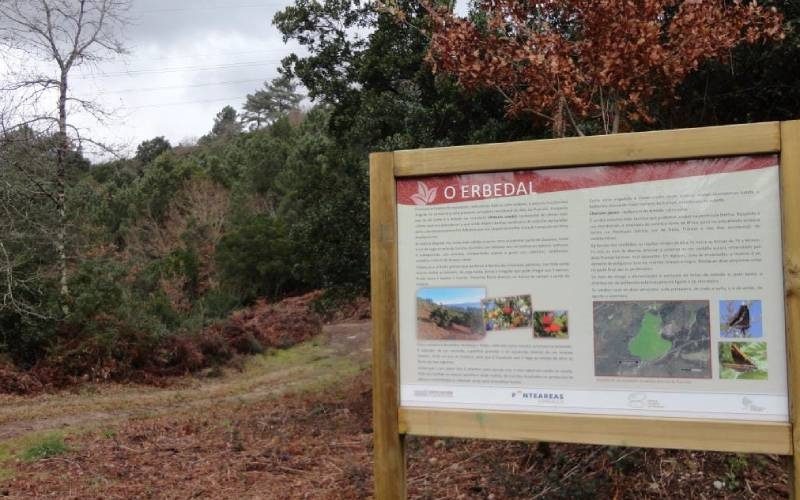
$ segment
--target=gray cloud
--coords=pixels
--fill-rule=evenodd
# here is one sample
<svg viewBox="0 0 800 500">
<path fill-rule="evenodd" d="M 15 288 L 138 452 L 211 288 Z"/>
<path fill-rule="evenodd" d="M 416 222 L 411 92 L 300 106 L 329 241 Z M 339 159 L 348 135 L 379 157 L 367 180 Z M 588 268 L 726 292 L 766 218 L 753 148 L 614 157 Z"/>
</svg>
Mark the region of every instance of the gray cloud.
<svg viewBox="0 0 800 500">
<path fill-rule="evenodd" d="M 277 11 L 291 4 L 291 0 L 276 2 L 252 0 L 172 0 L 168 3 L 154 0 L 135 0 L 129 13 L 132 20 L 126 28 L 125 36 L 130 52 L 127 56 L 76 72 L 71 87 L 80 96 L 98 100 L 104 108 L 114 111 L 112 119 L 100 126 L 87 116 L 77 116 L 77 121 L 89 133 L 109 143 L 126 146 L 129 155 L 141 141 L 160 135 L 166 136 L 174 145 L 188 138 L 196 138 L 210 131 L 215 114 L 225 105 L 241 106 L 245 96 L 276 76 L 281 59 L 299 47 L 282 43 L 281 35 L 270 23 Z"/>
<path fill-rule="evenodd" d="M 151 0 L 138 0 L 133 5 L 130 14 L 134 21 L 128 38 L 135 44 L 156 42 L 167 46 L 176 43 L 181 43 L 188 39 L 201 38 L 210 33 L 245 33 L 265 35 L 272 30 L 271 20 L 276 12 L 286 6 L 289 2 L 280 2 L 245 0 L 230 0 L 226 1 L 214 0 L 201 1 L 183 0 L 172 0 L 168 3 Z"/>
</svg>

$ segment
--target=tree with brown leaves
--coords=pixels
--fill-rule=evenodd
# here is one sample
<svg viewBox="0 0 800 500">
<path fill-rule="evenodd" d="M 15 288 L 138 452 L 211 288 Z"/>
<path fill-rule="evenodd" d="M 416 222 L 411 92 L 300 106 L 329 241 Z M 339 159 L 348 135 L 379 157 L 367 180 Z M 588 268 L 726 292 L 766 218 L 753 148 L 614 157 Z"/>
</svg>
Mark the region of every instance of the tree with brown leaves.
<svg viewBox="0 0 800 500">
<path fill-rule="evenodd" d="M 517 0 L 484 0 L 470 18 L 458 17 L 449 8 L 426 4 L 432 19 L 428 57 L 434 71 L 452 75 L 467 89 L 494 88 L 505 96 L 509 116 L 530 114 L 547 121 L 558 138 L 567 135 L 569 125 L 576 134 L 583 135 L 588 132 L 615 133 L 641 122 L 653 122 L 652 112 L 657 105 L 668 103 L 683 80 L 705 62 L 729 59 L 731 50 L 740 44 L 776 41 L 784 38 L 782 14 L 753 2 L 713 0 L 544 0 L 533 2 Z"/>
</svg>

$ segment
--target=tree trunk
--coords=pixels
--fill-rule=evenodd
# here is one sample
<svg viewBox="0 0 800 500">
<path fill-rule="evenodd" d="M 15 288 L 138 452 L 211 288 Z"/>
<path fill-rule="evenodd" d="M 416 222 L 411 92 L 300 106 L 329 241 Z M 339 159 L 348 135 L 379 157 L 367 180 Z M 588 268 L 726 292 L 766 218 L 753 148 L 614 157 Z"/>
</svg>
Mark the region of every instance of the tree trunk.
<svg viewBox="0 0 800 500">
<path fill-rule="evenodd" d="M 56 162 L 56 197 L 58 216 L 58 227 L 55 245 L 58 256 L 58 267 L 60 275 L 60 287 L 61 309 L 65 316 L 69 314 L 69 307 L 68 303 L 69 295 L 67 260 L 67 227 L 66 204 L 66 165 L 69 148 L 69 142 L 67 128 L 67 113 L 66 109 L 68 84 L 66 71 L 62 71 L 59 89 L 58 114 L 58 123 L 59 129 L 57 141 Z"/>
</svg>

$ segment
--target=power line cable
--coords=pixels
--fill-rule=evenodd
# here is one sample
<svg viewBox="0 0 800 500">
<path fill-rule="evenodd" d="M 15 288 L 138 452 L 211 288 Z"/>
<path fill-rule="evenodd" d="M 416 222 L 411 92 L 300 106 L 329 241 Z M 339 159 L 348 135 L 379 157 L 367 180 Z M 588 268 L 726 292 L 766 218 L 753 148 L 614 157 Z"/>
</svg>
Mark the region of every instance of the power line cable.
<svg viewBox="0 0 800 500">
<path fill-rule="evenodd" d="M 143 10 L 135 11 L 134 14 L 151 14 L 158 13 L 181 12 L 189 12 L 215 10 L 231 10 L 253 8 L 263 8 L 261 9 L 272 8 L 278 6 L 282 7 L 287 5 L 286 2 L 279 1 L 277 2 L 266 2 L 258 4 L 223 5 L 209 6 L 200 6 L 189 8 L 176 8 L 154 9 Z"/>
<path fill-rule="evenodd" d="M 198 84 L 192 84 L 173 86 L 150 87 L 107 90 L 97 92 L 98 95 L 133 92 L 141 92 L 165 90 L 172 90 L 190 88 L 196 88 L 218 86 L 231 85 L 247 83 L 264 82 L 266 79 L 249 79 L 247 80 L 240 80 L 217 82 Z"/>
<path fill-rule="evenodd" d="M 246 100 L 248 96 L 236 96 L 232 97 L 218 98 L 195 100 L 159 103 L 150 104 L 135 106 L 122 106 L 116 109 L 125 110 L 131 110 L 151 108 L 157 108 L 165 106 L 174 106 L 195 104 L 208 103 L 227 101 L 242 101 Z M 297 94 L 303 98 L 308 98 L 308 95 L 304 94 Z"/>
<path fill-rule="evenodd" d="M 232 69 L 237 69 L 246 67 L 261 66 L 281 62 L 281 60 L 265 60 L 263 61 L 252 61 L 209 66 L 193 66 L 177 67 L 157 69 L 144 69 L 115 72 L 92 75 L 76 75 L 74 79 L 83 79 L 106 78 L 120 76 L 149 75 L 193 71 L 225 70 Z"/>
<path fill-rule="evenodd" d="M 135 110 L 155 108 L 159 108 L 169 106 L 179 106 L 211 103 L 220 102 L 245 101 L 248 96 L 237 96 L 225 98 L 213 99 L 196 100 L 172 102 L 134 106 L 122 106 L 116 109 L 121 111 L 124 110 Z M 300 96 L 304 98 L 308 96 Z"/>
<path fill-rule="evenodd" d="M 261 50 L 218 52 L 197 54 L 187 54 L 174 56 L 152 57 L 127 58 L 127 61 L 153 61 L 179 59 L 185 59 L 189 58 L 194 59 L 231 56 L 240 55 L 250 55 L 255 54 L 270 55 L 277 54 L 282 55 L 287 53 L 287 49 L 269 50 L 263 49 Z"/>
<path fill-rule="evenodd" d="M 232 97 L 213 99 L 198 100 L 152 104 L 137 106 L 124 106 L 117 109 L 123 110 L 134 110 L 150 108 L 158 108 L 166 106 L 175 106 L 218 102 L 239 100 L 240 101 L 246 99 L 246 96 L 236 96 Z"/>
</svg>

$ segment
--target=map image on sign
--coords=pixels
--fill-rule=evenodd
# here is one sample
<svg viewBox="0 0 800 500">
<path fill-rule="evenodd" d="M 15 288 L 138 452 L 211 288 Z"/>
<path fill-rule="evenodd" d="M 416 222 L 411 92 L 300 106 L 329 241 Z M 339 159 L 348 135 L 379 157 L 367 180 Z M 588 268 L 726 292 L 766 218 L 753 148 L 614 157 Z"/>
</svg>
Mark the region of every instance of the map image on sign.
<svg viewBox="0 0 800 500">
<path fill-rule="evenodd" d="M 710 307 L 708 301 L 626 301 L 622 302 L 594 302 L 593 315 L 595 350 L 595 376 L 610 376 L 670 378 L 711 378 Z"/>
</svg>

